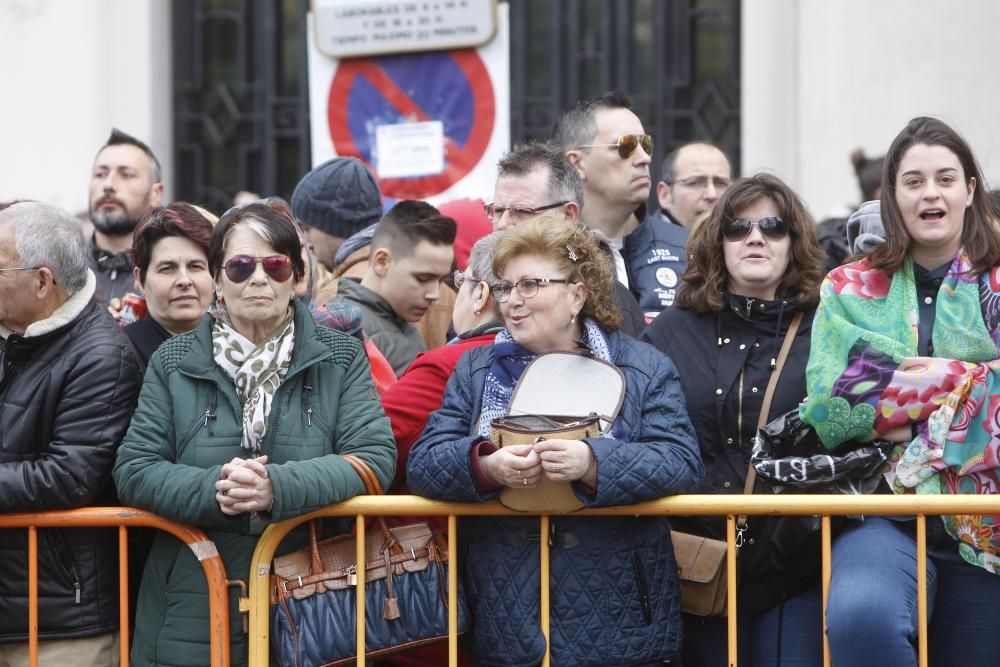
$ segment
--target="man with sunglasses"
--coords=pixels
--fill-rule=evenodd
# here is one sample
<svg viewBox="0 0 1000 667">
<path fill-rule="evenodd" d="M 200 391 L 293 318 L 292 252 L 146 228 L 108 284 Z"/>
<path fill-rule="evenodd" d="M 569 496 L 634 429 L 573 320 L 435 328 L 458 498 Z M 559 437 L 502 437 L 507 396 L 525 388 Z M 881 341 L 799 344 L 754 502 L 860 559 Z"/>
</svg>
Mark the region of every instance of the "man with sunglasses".
<svg viewBox="0 0 1000 667">
<path fill-rule="evenodd" d="M 651 135 L 646 134 L 641 121 L 631 109 L 631 99 L 622 91 L 612 91 L 602 95 L 579 100 L 561 115 L 553 128 L 552 141 L 559 146 L 579 174 L 583 184 L 586 207 L 581 216 L 587 226 L 603 234 L 612 250 L 618 279 L 628 287 L 629 283 L 626 266 L 621 254 L 624 237 L 635 229 L 639 222 L 634 213 L 648 198 L 651 185 L 649 165 L 653 148 Z"/>
<path fill-rule="evenodd" d="M 699 220 L 706 216 L 733 179 L 728 158 L 716 147 L 706 142 L 691 142 L 676 149 L 666 156 L 662 164 L 661 177 L 656 189 L 660 212 L 651 214 L 625 241 L 623 253 L 627 263 L 632 287 L 647 318 L 651 319 L 664 309 L 672 305 L 682 275 L 686 267 L 686 247 L 689 234 Z"/>
<path fill-rule="evenodd" d="M 485 206 L 487 216 L 495 231 L 505 230 L 540 216 L 560 218 L 571 224 L 579 222 L 584 200 L 584 186 L 579 174 L 560 149 L 549 143 L 534 142 L 517 145 L 500 159 L 493 201 Z M 622 283 L 615 281 L 613 296 L 623 316 L 622 332 L 636 337 L 646 325 L 633 294 Z M 611 255 L 610 249 L 601 237 L 604 249 Z"/>
</svg>

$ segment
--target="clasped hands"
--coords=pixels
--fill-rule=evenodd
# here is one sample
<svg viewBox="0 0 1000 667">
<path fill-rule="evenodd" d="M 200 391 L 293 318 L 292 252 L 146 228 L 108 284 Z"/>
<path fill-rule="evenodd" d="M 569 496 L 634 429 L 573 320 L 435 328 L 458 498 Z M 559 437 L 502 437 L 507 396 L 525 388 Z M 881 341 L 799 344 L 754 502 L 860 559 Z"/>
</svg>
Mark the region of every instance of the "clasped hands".
<svg viewBox="0 0 1000 667">
<path fill-rule="evenodd" d="M 508 445 L 482 458 L 480 464 L 486 475 L 498 483 L 511 488 L 534 488 L 544 476 L 554 481 L 573 481 L 578 480 L 592 488 L 596 486 L 596 462 L 591 449 L 585 442 L 578 440 L 550 439 L 531 445 Z"/>
<path fill-rule="evenodd" d="M 216 491 L 216 498 L 222 512 L 227 515 L 233 516 L 246 512 L 262 512 L 270 510 L 273 503 L 273 487 L 266 466 L 268 456 L 264 455 L 250 459 L 235 458 L 222 466 L 219 480 L 215 483 Z"/>
</svg>

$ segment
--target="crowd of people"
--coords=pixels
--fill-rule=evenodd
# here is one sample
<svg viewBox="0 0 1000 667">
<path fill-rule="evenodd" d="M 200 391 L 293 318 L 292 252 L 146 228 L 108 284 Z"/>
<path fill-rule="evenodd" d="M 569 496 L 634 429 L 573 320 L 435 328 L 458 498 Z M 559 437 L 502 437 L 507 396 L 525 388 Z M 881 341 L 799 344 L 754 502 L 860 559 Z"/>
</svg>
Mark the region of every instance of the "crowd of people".
<svg viewBox="0 0 1000 667">
<path fill-rule="evenodd" d="M 772 491 L 750 465 L 759 425 L 780 417 L 793 421 L 832 456 L 878 440 L 886 453 L 876 493 L 994 494 L 1000 483 L 1000 384 L 1000 216 L 969 144 L 940 119 L 914 118 L 879 159 L 853 156 L 869 201 L 849 217 L 816 223 L 793 188 L 767 172 L 736 178 L 724 152 L 703 140 L 681 145 L 663 157 L 661 181 L 650 182 L 654 143 L 625 94 L 616 91 L 578 101 L 561 114 L 548 141 L 517 145 L 501 159 L 489 203 L 401 201 L 386 209 L 374 173 L 359 159 L 338 156 L 304 175 L 289 200 L 248 195 L 218 217 L 191 202 L 164 203 L 163 174 L 150 147 L 115 129 L 94 159 L 86 222 L 50 204 L 28 200 L 0 204 L 0 513 L 118 504 L 137 507 L 207 532 L 232 579 L 248 579 L 251 554 L 264 527 L 367 492 L 355 462 L 368 466 L 383 489 L 476 504 L 557 481 L 583 507 L 619 506 L 684 493 L 734 494 Z M 548 650 L 554 666 L 726 665 L 727 620 L 684 613 L 670 530 L 725 539 L 722 517 L 573 517 L 554 517 L 547 537 L 532 517 L 466 518 L 460 523 L 460 565 L 473 625 L 463 644 L 472 665 L 539 665 Z M 801 520 L 756 516 L 740 526 L 738 617 L 740 665 L 822 665 L 824 619 L 835 666 L 917 664 L 916 528 L 912 517 L 852 517 L 836 524 L 829 601 L 822 607 L 819 533 Z M 119 650 L 116 538 L 107 530 L 49 529 L 38 531 L 40 664 L 115 665 Z M 931 518 L 926 522 L 930 664 L 991 664 L 999 650 L 988 612 L 1000 599 L 1000 523 L 994 515 Z M 166 534 L 132 540 L 136 607 L 130 659 L 136 666 L 209 664 L 208 593 L 196 554 Z M 530 363 L 549 353 L 572 353 L 612 366 L 624 384 L 619 407 L 595 436 L 501 446 L 493 435 Z M 0 550 L 0 667 L 26 664 L 28 631 L 27 538 L 24 531 L 4 530 Z M 550 543 L 551 636 L 539 627 L 539 540 Z M 233 591 L 230 607 L 232 664 L 247 664 L 247 643 Z M 288 536 L 287 550 L 306 544 L 305 527 Z M 659 211 L 646 212 L 654 188 Z"/>
</svg>

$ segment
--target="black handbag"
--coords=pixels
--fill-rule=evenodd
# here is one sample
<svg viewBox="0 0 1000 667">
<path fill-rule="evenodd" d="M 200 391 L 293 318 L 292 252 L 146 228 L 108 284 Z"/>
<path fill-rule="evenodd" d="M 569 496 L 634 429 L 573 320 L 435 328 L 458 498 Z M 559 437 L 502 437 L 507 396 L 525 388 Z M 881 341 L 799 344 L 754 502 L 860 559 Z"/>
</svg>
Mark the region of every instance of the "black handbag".
<svg viewBox="0 0 1000 667">
<path fill-rule="evenodd" d="M 445 535 L 435 531 L 425 522 L 390 527 L 378 516 L 376 529 L 366 534 L 366 561 L 363 568 L 356 564 L 356 535 L 343 535 L 319 542 L 316 522 L 310 522 L 310 546 L 274 559 L 271 581 L 271 656 L 274 663 L 284 667 L 352 664 L 356 656 L 356 587 L 358 577 L 365 576 L 366 616 L 366 656 L 375 657 L 413 648 L 448 636 L 447 578 L 448 556 Z M 363 479 L 370 494 L 381 494 L 378 479 L 363 461 L 350 455 L 344 455 Z M 461 587 L 458 592 L 458 632 L 466 632 L 470 625 L 467 605 Z"/>
</svg>

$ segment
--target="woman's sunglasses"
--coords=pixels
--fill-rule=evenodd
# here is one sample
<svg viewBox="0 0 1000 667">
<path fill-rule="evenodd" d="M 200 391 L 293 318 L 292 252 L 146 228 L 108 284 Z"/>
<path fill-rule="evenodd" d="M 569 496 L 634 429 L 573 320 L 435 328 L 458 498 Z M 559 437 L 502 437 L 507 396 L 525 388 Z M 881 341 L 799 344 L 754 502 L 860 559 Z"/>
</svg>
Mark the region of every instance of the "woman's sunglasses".
<svg viewBox="0 0 1000 667">
<path fill-rule="evenodd" d="M 727 221 L 724 225 L 722 231 L 726 240 L 736 242 L 741 241 L 749 236 L 755 225 L 763 237 L 772 240 L 781 240 L 788 234 L 788 225 L 779 217 L 766 217 L 755 222 L 745 218 L 739 218 Z"/>
<path fill-rule="evenodd" d="M 615 143 L 581 145 L 576 148 L 611 147 L 617 147 L 619 156 L 623 159 L 629 158 L 635 151 L 638 146 L 641 146 L 647 155 L 652 155 L 653 145 L 653 140 L 651 135 L 645 134 L 640 135 L 636 134 L 628 134 L 620 136 Z"/>
<path fill-rule="evenodd" d="M 289 279 L 293 272 L 292 262 L 290 258 L 284 255 L 274 255 L 266 257 L 253 257 L 245 255 L 237 255 L 226 261 L 224 267 L 226 275 L 232 283 L 241 283 L 249 279 L 255 271 L 258 263 L 262 265 L 264 271 L 267 276 L 278 282 L 283 282 Z"/>
</svg>

